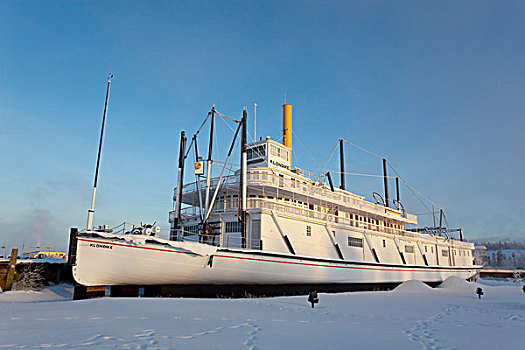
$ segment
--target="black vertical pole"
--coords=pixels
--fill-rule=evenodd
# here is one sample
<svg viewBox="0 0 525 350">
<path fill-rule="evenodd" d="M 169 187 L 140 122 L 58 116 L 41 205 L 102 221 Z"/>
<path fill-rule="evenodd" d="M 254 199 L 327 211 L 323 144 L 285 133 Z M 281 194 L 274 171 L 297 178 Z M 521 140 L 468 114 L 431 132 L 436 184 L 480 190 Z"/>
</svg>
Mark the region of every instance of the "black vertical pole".
<svg viewBox="0 0 525 350">
<path fill-rule="evenodd" d="M 396 198 L 397 202 L 400 202 L 400 194 L 399 181 L 399 177 L 396 177 Z"/>
<path fill-rule="evenodd" d="M 212 159 L 212 155 L 213 137 L 214 130 L 215 112 L 215 107 L 213 107 L 212 110 L 212 116 L 210 130 L 209 148 L 208 153 L 208 161 L 211 161 Z"/>
<path fill-rule="evenodd" d="M 95 199 L 97 186 L 99 169 L 103 143 L 104 139 L 105 130 L 105 126 L 109 96 L 111 80 L 113 78 L 113 74 L 109 73 L 108 79 L 106 95 L 102 123 L 100 137 L 98 150 L 96 168 L 95 172 L 94 183 L 91 208 L 88 211 L 88 215 L 87 230 L 91 230 L 92 228 L 94 211 L 95 207 Z"/>
<path fill-rule="evenodd" d="M 384 181 L 385 199 L 385 206 L 388 207 L 389 207 L 388 181 L 387 170 L 387 162 L 385 158 L 383 158 L 383 165 Z"/>
<path fill-rule="evenodd" d="M 244 204 L 247 199 L 243 197 L 248 194 L 243 192 L 244 182 L 244 172 L 248 170 L 245 169 L 244 154 L 246 153 L 247 139 L 247 113 L 246 108 L 243 112 L 242 123 L 241 146 L 241 166 L 240 173 L 239 204 L 240 212 L 241 230 L 242 244 L 242 248 L 246 248 L 246 208 L 244 208 Z"/>
<path fill-rule="evenodd" d="M 101 128 L 101 132 L 99 142 L 96 167 L 94 182 L 94 186 L 96 189 L 97 185 L 99 168 L 103 142 L 104 138 L 105 128 L 105 124 L 107 112 L 107 108 L 109 96 L 110 87 L 111 81 L 109 80 L 113 77 L 112 73 L 108 78 L 107 90 L 103 115 L 103 119 Z"/>
<path fill-rule="evenodd" d="M 344 146 L 343 139 L 341 139 L 339 140 L 340 152 L 340 162 L 341 180 L 340 189 L 345 190 L 345 176 L 344 157 Z"/>
<path fill-rule="evenodd" d="M 170 237 L 170 240 L 176 240 L 180 229 L 180 221 L 182 198 L 182 192 L 184 171 L 185 155 L 185 149 L 187 140 L 185 136 L 185 131 L 181 131 L 180 147 L 179 154 L 178 172 L 177 193 L 175 211 L 175 219 L 174 223 Z"/>
<path fill-rule="evenodd" d="M 209 196 L 211 184 L 211 173 L 212 155 L 213 137 L 214 133 L 215 115 L 216 110 L 214 105 L 212 108 L 211 124 L 210 129 L 209 144 L 207 164 L 207 184 L 205 200 L 204 207 L 206 213 L 209 205 Z M 204 243 L 206 243 L 207 239 L 208 231 L 208 220 L 206 219 L 203 224 Z"/>
<path fill-rule="evenodd" d="M 442 227 L 443 213 L 443 209 L 440 209 L 439 227 L 439 232 L 441 236 L 442 231 Z"/>
</svg>

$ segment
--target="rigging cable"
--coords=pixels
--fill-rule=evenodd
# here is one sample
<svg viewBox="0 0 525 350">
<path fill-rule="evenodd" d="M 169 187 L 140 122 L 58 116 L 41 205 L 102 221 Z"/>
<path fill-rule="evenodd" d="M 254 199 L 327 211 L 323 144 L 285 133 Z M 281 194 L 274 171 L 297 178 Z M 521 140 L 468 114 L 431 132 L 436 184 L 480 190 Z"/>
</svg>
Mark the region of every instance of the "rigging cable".
<svg viewBox="0 0 525 350">
<path fill-rule="evenodd" d="M 320 172 L 319 173 L 318 180 L 320 179 L 321 175 L 322 174 L 323 174 L 325 169 L 334 153 L 339 143 L 339 141 L 337 141 L 330 153 L 327 159 L 317 168 L 315 173 L 316 175 L 322 165 L 322 168 Z"/>
<path fill-rule="evenodd" d="M 313 156 L 305 146 L 295 132 L 292 129 L 292 135 L 296 138 L 299 143 L 310 157 L 315 163 L 319 167 L 320 165 L 314 158 Z M 294 153 L 295 155 L 295 152 Z"/>
</svg>

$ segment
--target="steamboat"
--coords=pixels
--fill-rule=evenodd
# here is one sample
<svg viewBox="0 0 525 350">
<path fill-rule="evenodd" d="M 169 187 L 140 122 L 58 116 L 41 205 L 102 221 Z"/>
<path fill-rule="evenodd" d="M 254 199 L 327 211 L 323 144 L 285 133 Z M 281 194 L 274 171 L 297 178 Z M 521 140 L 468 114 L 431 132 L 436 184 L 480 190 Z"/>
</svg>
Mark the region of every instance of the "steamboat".
<svg viewBox="0 0 525 350">
<path fill-rule="evenodd" d="M 283 292 L 289 294 L 307 292 L 311 290 L 333 292 L 394 287 L 407 280 L 419 280 L 434 286 L 450 276 L 458 276 L 464 279 L 472 278 L 481 267 L 473 264 L 474 244 L 464 239 L 462 231 L 447 228 L 442 224 L 443 210 L 439 216 L 439 227 L 419 227 L 417 216 L 406 212 L 399 198 L 399 179 L 387 176 L 387 161 L 383 159 L 384 196 L 374 192 L 375 203 L 346 189 L 344 165 L 344 140 L 338 140 L 341 166 L 339 186 L 335 187 L 331 172 L 316 176 L 292 165 L 292 106 L 286 103 L 283 107 L 283 143 L 268 138 L 247 143 L 247 111 L 238 120 L 219 113 L 214 106 L 188 144 L 185 132 L 181 133 L 177 185 L 175 189 L 173 210 L 169 213 L 170 237 L 160 238 L 155 227 L 140 228 L 120 234 L 92 228 L 94 202 L 89 212 L 88 227 L 76 235 L 72 249 L 73 277 L 82 286 L 117 285 L 153 286 L 168 285 L 205 289 L 212 295 L 218 291 L 254 292 L 258 290 Z M 212 159 L 215 124 L 217 117 L 233 124 L 233 136 L 226 159 L 222 162 Z M 199 156 L 197 140 L 205 125 L 209 125 L 209 137 L 206 157 Z M 388 183 L 396 181 L 396 199 L 389 199 Z M 185 168 L 190 168 L 195 180 L 185 184 Z M 240 161 L 239 169 L 232 168 L 234 157 Z M 238 157 L 233 153 L 236 144 L 239 151 Z M 452 232 L 457 232 L 459 237 L 453 239 Z"/>
</svg>

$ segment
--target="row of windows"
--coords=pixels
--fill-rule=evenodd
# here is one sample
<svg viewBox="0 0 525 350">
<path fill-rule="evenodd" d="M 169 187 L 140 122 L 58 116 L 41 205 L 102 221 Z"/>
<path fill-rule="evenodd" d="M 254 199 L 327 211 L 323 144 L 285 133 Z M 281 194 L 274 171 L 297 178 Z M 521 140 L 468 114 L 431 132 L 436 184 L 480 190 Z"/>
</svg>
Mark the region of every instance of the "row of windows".
<svg viewBox="0 0 525 350">
<path fill-rule="evenodd" d="M 382 220 L 363 216 L 356 214 L 340 211 L 335 208 L 325 208 L 325 207 L 287 198 L 279 197 L 268 196 L 267 199 L 280 201 L 301 207 L 320 212 L 329 213 L 350 219 L 350 225 L 354 227 L 361 227 L 370 229 L 374 229 L 373 225 L 381 227 L 391 228 L 400 230 L 405 229 L 405 225 L 401 223 L 391 222 L 386 222 Z M 265 197 L 259 194 L 258 198 L 263 198 Z M 251 198 L 257 197 L 253 195 L 248 196 Z"/>
<path fill-rule="evenodd" d="M 234 222 L 226 222 L 225 231 L 227 233 L 234 233 L 241 232 L 241 222 L 237 221 L 232 221 Z M 199 226 L 197 225 L 191 225 L 187 226 L 184 226 L 183 229 L 184 236 L 194 235 L 199 233 Z"/>
<path fill-rule="evenodd" d="M 348 246 L 358 247 L 362 247 L 363 246 L 362 241 L 360 238 L 348 237 Z M 415 251 L 415 249 L 413 245 L 405 245 L 405 252 L 413 254 Z M 448 257 L 448 251 L 446 250 L 442 250 L 442 256 L 444 257 Z M 462 252 L 463 252 L 463 256 L 468 255 L 470 255 L 470 251 L 460 251 L 460 256 Z M 386 240 L 384 239 L 383 238 L 382 243 L 383 247 L 386 248 Z M 309 236 L 308 232 L 310 231 L 310 226 L 307 226 L 307 236 Z M 432 254 L 434 251 L 433 246 L 430 246 Z M 425 244 L 425 252 L 428 252 L 427 247 Z"/>
<path fill-rule="evenodd" d="M 459 250 L 459 257 L 460 256 L 470 256 L 470 252 L 468 251 L 463 250 Z M 457 254 L 458 251 L 456 250 L 454 250 L 454 255 L 458 255 Z"/>
<path fill-rule="evenodd" d="M 289 151 L 287 150 L 285 150 L 275 145 L 271 144 L 270 145 L 270 154 L 273 156 L 275 156 L 287 161 L 289 161 Z"/>
</svg>

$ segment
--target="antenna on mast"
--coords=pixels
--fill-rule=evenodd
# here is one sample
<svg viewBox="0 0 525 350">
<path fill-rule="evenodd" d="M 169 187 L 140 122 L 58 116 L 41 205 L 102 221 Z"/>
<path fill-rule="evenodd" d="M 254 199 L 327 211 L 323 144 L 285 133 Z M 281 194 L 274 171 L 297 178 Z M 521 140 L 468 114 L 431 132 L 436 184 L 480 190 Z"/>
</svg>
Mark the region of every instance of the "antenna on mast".
<svg viewBox="0 0 525 350">
<path fill-rule="evenodd" d="M 93 224 L 93 218 L 94 214 L 96 193 L 98 176 L 99 171 L 100 161 L 104 139 L 105 131 L 105 123 L 107 114 L 107 110 L 109 95 L 111 80 L 113 78 L 113 74 L 110 73 L 108 77 L 108 81 L 106 95 L 101 131 L 98 150 L 97 161 L 96 165 L 94 182 L 91 207 L 88 211 L 87 230 L 92 230 Z"/>
<path fill-rule="evenodd" d="M 257 105 L 258 104 L 254 103 L 254 142 L 258 141 L 257 140 L 256 133 L 256 119 Z"/>
</svg>

